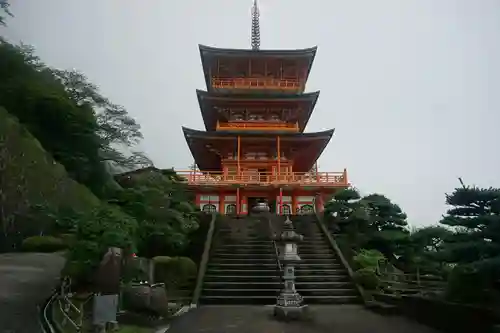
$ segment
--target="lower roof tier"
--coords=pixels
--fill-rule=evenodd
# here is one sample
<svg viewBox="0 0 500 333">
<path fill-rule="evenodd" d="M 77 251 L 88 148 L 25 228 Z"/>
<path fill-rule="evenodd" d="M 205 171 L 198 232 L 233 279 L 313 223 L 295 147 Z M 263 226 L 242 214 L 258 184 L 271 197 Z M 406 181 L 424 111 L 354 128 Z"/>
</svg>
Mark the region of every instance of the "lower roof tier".
<svg viewBox="0 0 500 333">
<path fill-rule="evenodd" d="M 183 127 L 184 136 L 195 161 L 200 170 L 209 172 L 222 170 L 222 158 L 228 152 L 238 152 L 238 141 L 241 147 L 250 146 L 260 146 L 281 151 L 285 150 L 290 151 L 293 155 L 293 171 L 298 172 L 308 172 L 320 156 L 333 135 L 334 129 L 320 132 L 308 133 L 273 132 L 274 133 L 253 131 L 235 132 L 228 131 L 220 132 L 208 132 L 191 129 Z"/>
</svg>

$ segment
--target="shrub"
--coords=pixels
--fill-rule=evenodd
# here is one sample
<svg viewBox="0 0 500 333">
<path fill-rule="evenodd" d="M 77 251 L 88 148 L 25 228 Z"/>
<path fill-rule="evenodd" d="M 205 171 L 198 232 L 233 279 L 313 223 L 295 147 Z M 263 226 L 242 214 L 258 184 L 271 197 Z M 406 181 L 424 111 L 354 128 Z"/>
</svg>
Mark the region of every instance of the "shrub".
<svg viewBox="0 0 500 333">
<path fill-rule="evenodd" d="M 353 258 L 354 262 L 356 266 L 355 269 L 359 269 L 368 268 L 375 270 L 377 270 L 379 266 L 380 261 L 385 260 L 385 256 L 377 250 L 369 249 L 371 250 L 361 249 Z"/>
<path fill-rule="evenodd" d="M 362 268 L 354 272 L 354 279 L 357 284 L 361 285 L 364 289 L 369 290 L 376 290 L 380 284 L 380 280 L 374 269 L 370 268 L 366 267 L 368 268 Z"/>
<path fill-rule="evenodd" d="M 155 267 L 155 277 L 160 281 L 164 281 L 167 288 L 175 290 L 182 286 L 187 284 L 189 280 L 195 277 L 197 273 L 197 268 L 195 263 L 190 258 L 184 257 L 175 257 L 171 258 L 167 257 L 154 257 Z"/>
<path fill-rule="evenodd" d="M 51 236 L 33 236 L 27 238 L 23 240 L 21 247 L 23 251 L 28 252 L 41 252 L 50 253 L 59 251 L 63 250 L 67 248 L 67 244 L 61 239 Z"/>
</svg>

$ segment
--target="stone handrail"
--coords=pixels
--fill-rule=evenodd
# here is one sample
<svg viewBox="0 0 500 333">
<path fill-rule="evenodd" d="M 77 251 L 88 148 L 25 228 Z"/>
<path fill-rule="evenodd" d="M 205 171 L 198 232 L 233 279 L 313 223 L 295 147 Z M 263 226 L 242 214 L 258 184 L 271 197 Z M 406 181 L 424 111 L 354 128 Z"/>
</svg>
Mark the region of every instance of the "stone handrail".
<svg viewBox="0 0 500 333">
<path fill-rule="evenodd" d="M 273 243 L 274 250 L 275 250 L 277 265 L 280 272 L 284 271 L 283 270 L 280 259 L 279 258 L 279 252 L 277 244 L 275 238 L 278 234 L 274 228 L 272 224 L 272 219 L 273 215 L 271 214 L 269 214 L 267 220 L 268 218 L 268 222 L 271 239 Z"/>
<path fill-rule="evenodd" d="M 218 214 L 212 214 L 212 216 L 208 230 L 204 246 L 203 254 L 199 265 L 198 272 L 195 289 L 194 290 L 192 299 L 191 303 L 191 307 L 196 307 L 198 303 L 201 293 L 206 270 L 212 245 L 213 237 L 215 229 L 215 225 Z"/>
<path fill-rule="evenodd" d="M 335 252 L 345 268 L 350 278 L 353 282 L 358 292 L 362 298 L 364 303 L 367 304 L 371 301 L 371 297 L 367 294 L 362 286 L 355 282 L 354 277 L 354 272 L 349 263 L 343 254 L 334 238 L 325 225 L 322 216 L 316 210 L 314 206 L 314 210 L 316 217 L 316 222 L 322 232 L 325 236 L 331 248 Z"/>
</svg>

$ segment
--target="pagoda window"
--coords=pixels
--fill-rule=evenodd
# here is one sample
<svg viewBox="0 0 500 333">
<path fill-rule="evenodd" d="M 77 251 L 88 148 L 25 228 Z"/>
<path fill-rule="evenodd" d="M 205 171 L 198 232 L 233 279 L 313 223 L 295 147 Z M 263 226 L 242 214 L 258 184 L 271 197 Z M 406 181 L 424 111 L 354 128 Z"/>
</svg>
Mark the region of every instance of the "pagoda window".
<svg viewBox="0 0 500 333">
<path fill-rule="evenodd" d="M 290 215 L 291 213 L 291 209 L 290 205 L 286 204 L 283 204 L 282 207 L 282 211 L 283 215 Z"/>
<path fill-rule="evenodd" d="M 244 114 L 243 112 L 236 112 L 232 114 L 230 119 L 232 120 L 230 121 L 243 121 L 245 119 Z"/>
<path fill-rule="evenodd" d="M 270 120 L 276 122 L 277 122 L 281 121 L 281 119 L 280 115 L 276 113 L 272 113 L 270 116 Z"/>
<path fill-rule="evenodd" d="M 215 205 L 211 204 L 205 204 L 202 209 L 203 212 L 208 213 L 213 213 L 217 211 L 217 209 Z"/>
<path fill-rule="evenodd" d="M 300 209 L 301 214 L 307 215 L 312 214 L 313 214 L 314 210 L 313 206 L 311 205 L 303 205 Z"/>
<path fill-rule="evenodd" d="M 236 214 L 236 205 L 234 204 L 229 204 L 228 206 L 227 204 L 226 210 L 226 214 L 230 215 L 235 214 Z"/>
</svg>

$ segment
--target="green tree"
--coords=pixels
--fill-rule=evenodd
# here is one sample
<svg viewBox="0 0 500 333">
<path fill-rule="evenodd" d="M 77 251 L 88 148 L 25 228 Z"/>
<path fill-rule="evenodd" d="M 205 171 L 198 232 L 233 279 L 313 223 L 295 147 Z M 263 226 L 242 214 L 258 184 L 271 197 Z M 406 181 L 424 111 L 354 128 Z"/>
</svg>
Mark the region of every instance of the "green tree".
<svg viewBox="0 0 500 333">
<path fill-rule="evenodd" d="M 189 244 L 189 235 L 199 227 L 194 205 L 189 202 L 189 198 L 183 185 L 177 182 L 173 176 L 171 180 L 165 176 L 161 170 L 151 169 L 138 174 L 127 176 L 125 181 L 117 181 L 125 188 L 117 192 L 112 202 L 117 204 L 126 212 L 139 222 L 140 227 L 138 248 L 141 256 L 150 257 L 169 255 L 174 256 L 183 252 Z M 167 169 L 166 174 L 172 176 Z"/>
<path fill-rule="evenodd" d="M 77 105 L 81 106 L 85 105 L 92 108 L 96 116 L 97 122 L 99 128 L 97 133 L 101 139 L 101 143 L 100 154 L 102 161 L 111 163 L 121 168 L 130 169 L 153 165 L 144 153 L 133 149 L 143 138 L 139 124 L 131 117 L 123 106 L 115 104 L 101 94 L 97 85 L 91 83 L 83 73 L 75 70 L 62 70 L 52 69 L 51 71 L 56 78 L 62 83 L 73 102 Z"/>
<path fill-rule="evenodd" d="M 95 194 L 101 195 L 108 180 L 106 171 L 101 162 L 99 151 L 102 143 L 100 138 L 97 134 L 99 127 L 92 109 L 85 105 L 76 105 L 69 97 L 61 83 L 53 76 L 51 72 L 33 53 L 33 48 L 23 45 L 15 46 L 0 39 L 0 100 L 3 106 L 23 124 L 40 142 L 45 149 L 59 162 L 63 164 L 72 178 L 90 187 Z"/>
<path fill-rule="evenodd" d="M 441 275 L 446 273 L 447 264 L 442 259 L 443 249 L 445 241 L 452 233 L 449 229 L 438 225 L 423 227 L 412 231 L 409 236 L 408 241 L 403 247 L 402 254 L 398 261 L 403 265 L 405 271 L 414 271 L 418 268 L 423 273 L 429 273 Z"/>
<path fill-rule="evenodd" d="M 399 206 L 383 195 L 379 194 L 371 194 L 362 198 L 360 201 L 366 209 L 369 218 L 369 222 L 366 240 L 362 247 L 376 249 L 380 251 L 386 256 L 390 258 L 395 254 L 401 255 L 404 247 L 408 240 L 409 232 L 407 228 L 407 224 L 406 215 Z"/>
<path fill-rule="evenodd" d="M 453 228 L 454 232 L 446 238 L 443 247 L 443 259 L 448 262 L 457 265 L 451 278 L 454 286 L 452 293 L 459 298 L 461 293 L 466 293 L 465 298 L 485 296 L 490 296 L 488 290 L 493 290 L 495 285 L 500 281 L 500 189 L 490 188 L 465 187 L 456 189 L 453 193 L 446 195 L 446 203 L 452 207 L 439 223 Z"/>
</svg>

